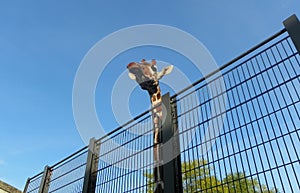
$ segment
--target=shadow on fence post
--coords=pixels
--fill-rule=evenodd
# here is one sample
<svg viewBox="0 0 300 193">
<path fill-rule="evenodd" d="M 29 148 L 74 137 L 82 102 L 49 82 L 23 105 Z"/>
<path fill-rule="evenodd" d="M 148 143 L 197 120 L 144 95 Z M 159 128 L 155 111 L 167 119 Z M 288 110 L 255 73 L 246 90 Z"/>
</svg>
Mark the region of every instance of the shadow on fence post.
<svg viewBox="0 0 300 193">
<path fill-rule="evenodd" d="M 296 15 L 295 14 L 286 19 L 283 23 L 286 29 L 294 44 L 299 54 L 300 54 L 300 23 Z"/>
<path fill-rule="evenodd" d="M 164 163 L 163 168 L 164 193 L 183 193 L 182 182 L 181 169 L 180 148 L 178 131 L 177 120 L 177 113 L 176 102 L 171 104 L 170 96 L 168 92 L 162 98 L 164 109 L 163 107 L 163 112 L 166 116 L 165 120 L 162 126 L 162 141 L 163 145 L 162 150 L 162 155 L 163 161 L 168 161 L 170 162 Z M 173 159 L 170 161 L 169 160 L 171 155 Z"/>
<path fill-rule="evenodd" d="M 88 149 L 89 149 L 86 166 L 84 180 L 83 186 L 82 193 L 90 193 L 95 192 L 97 176 L 98 165 L 99 155 L 100 146 L 97 142 L 95 138 L 91 138 L 89 144 Z"/>
<path fill-rule="evenodd" d="M 44 173 L 43 171 L 43 176 L 41 182 L 39 190 L 39 193 L 48 193 L 50 181 L 51 180 L 52 170 L 49 166 L 45 166 Z"/>
</svg>

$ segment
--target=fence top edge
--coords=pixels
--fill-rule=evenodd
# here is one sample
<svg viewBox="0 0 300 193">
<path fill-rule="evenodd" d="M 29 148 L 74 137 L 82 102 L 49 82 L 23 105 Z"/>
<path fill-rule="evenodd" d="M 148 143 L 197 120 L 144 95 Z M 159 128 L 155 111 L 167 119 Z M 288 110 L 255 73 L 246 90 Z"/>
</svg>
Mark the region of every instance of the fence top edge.
<svg viewBox="0 0 300 193">
<path fill-rule="evenodd" d="M 205 76 L 201 78 L 197 81 L 188 86 L 175 94 L 173 96 L 169 97 L 173 100 L 179 95 L 183 93 L 197 85 L 204 81 L 204 80 L 209 78 L 214 75 L 218 72 L 226 68 L 232 64 L 245 57 L 264 45 L 278 37 L 286 32 L 287 31 L 285 28 L 281 30 L 263 41 L 249 49 L 245 52 L 236 57 L 230 61 L 226 63 L 217 69 L 209 73 Z"/>
<path fill-rule="evenodd" d="M 70 155 L 58 162 L 51 166 L 49 167 L 52 168 L 53 168 L 66 161 L 71 158 L 80 153 L 88 148 L 88 146 L 86 146 L 82 148 L 74 153 Z"/>
<path fill-rule="evenodd" d="M 101 137 L 97 140 L 96 141 L 97 143 L 101 143 L 101 141 L 113 134 L 130 124 L 144 116 L 149 113 L 158 106 L 161 104 L 158 104 L 158 105 L 151 108 L 147 110 L 133 118 L 122 125 L 113 130 L 105 135 Z"/>
<path fill-rule="evenodd" d="M 43 174 L 43 171 L 39 173 L 32 177 L 28 178 L 28 180 L 29 182 L 33 180 Z"/>
</svg>

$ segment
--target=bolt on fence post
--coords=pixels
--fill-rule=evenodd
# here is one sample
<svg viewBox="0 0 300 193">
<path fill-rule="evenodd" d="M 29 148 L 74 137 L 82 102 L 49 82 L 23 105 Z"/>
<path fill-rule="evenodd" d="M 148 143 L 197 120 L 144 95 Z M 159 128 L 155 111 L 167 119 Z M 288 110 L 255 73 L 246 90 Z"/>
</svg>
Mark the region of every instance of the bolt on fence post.
<svg viewBox="0 0 300 193">
<path fill-rule="evenodd" d="M 298 52 L 299 55 L 300 53 L 300 23 L 296 15 L 295 14 L 286 19 L 283 23 L 286 29 L 294 44 Z"/>
<path fill-rule="evenodd" d="M 163 107 L 163 112 L 165 119 L 162 126 L 162 154 L 163 164 L 164 162 L 163 169 L 164 193 L 183 193 L 182 184 L 181 167 L 180 150 L 179 137 L 178 133 L 177 120 L 177 112 L 176 103 L 174 102 L 171 104 L 170 96 L 168 92 L 162 97 Z M 169 161 L 166 164 L 165 161 Z"/>
<path fill-rule="evenodd" d="M 52 174 L 52 170 L 49 166 L 45 166 L 43 175 L 40 186 L 39 191 L 39 193 L 48 193 L 51 177 Z"/>
<path fill-rule="evenodd" d="M 91 138 L 89 144 L 88 149 L 88 153 L 86 166 L 84 180 L 83 186 L 82 193 L 88 193 L 95 192 L 97 176 L 98 164 L 99 160 L 99 156 L 100 144 L 98 144 L 95 138 Z"/>
</svg>

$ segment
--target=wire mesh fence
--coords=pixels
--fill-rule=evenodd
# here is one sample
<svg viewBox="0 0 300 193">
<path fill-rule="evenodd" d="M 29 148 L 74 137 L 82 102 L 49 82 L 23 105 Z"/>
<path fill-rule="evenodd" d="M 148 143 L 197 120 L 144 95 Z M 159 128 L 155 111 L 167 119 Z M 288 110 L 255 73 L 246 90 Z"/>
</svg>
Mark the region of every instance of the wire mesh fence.
<svg viewBox="0 0 300 193">
<path fill-rule="evenodd" d="M 289 37 L 284 34 L 256 51 L 246 58 L 238 61 L 223 70 L 221 77 L 217 77 L 210 81 L 198 85 L 194 91 L 177 96 L 179 135 L 181 146 L 182 175 L 185 192 L 299 192 L 300 188 L 299 182 L 300 176 L 299 154 L 300 138 L 299 139 L 300 125 L 299 113 L 300 109 L 300 78 L 300 57 Z M 226 86 L 224 91 L 213 85 L 214 90 L 210 91 L 209 84 L 215 84 L 222 77 Z M 226 110 L 213 115 L 214 106 L 226 101 Z M 222 128 L 218 123 L 223 120 Z"/>
<path fill-rule="evenodd" d="M 164 169 L 163 178 L 166 187 L 171 185 L 167 182 L 180 182 L 181 186 L 177 186 L 176 192 L 192 193 L 196 192 L 217 193 L 280 193 L 293 193 L 300 192 L 300 149 L 300 57 L 293 39 L 283 30 L 273 36 L 221 68 L 221 72 L 215 72 L 197 82 L 171 97 L 169 104 L 172 108 L 170 113 L 174 139 L 179 142 L 173 148 L 180 154 L 177 160 Z M 155 186 L 153 172 L 155 165 L 153 154 L 155 146 L 153 138 L 153 127 L 151 110 L 149 110 L 86 147 L 34 177 L 29 179 L 24 192 L 28 193 L 65 192 L 71 193 L 82 192 L 136 192 L 155 193 Z M 175 175 L 176 181 L 169 181 L 171 173 Z M 165 172 L 170 165 L 173 171 Z M 97 148 L 88 149 L 92 146 Z"/>
<path fill-rule="evenodd" d="M 52 167 L 50 173 L 51 171 L 51 177 L 49 183 L 49 188 L 48 192 L 51 193 L 63 193 L 70 192 L 77 193 L 82 192 L 83 183 L 84 179 L 86 165 L 87 155 L 88 150 L 86 149 L 73 157 L 56 166 Z"/>
<path fill-rule="evenodd" d="M 147 192 L 151 186 L 148 182 L 147 175 L 151 174 L 154 162 L 152 154 L 153 150 L 153 131 L 151 114 L 149 112 L 131 124 L 123 128 L 113 135 L 98 141 L 100 148 L 99 165 L 98 163 L 96 192 Z"/>
<path fill-rule="evenodd" d="M 41 173 L 39 174 L 34 177 L 33 177 L 27 181 L 27 190 L 25 190 L 25 193 L 38 193 L 39 191 L 40 185 L 43 177 L 43 173 Z"/>
</svg>

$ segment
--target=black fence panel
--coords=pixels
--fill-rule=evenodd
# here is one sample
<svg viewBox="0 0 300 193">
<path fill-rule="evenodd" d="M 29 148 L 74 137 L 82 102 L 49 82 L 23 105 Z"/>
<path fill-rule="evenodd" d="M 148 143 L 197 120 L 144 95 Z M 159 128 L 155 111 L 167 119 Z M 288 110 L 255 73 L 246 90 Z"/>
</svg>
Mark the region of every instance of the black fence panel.
<svg viewBox="0 0 300 193">
<path fill-rule="evenodd" d="M 39 191 L 40 186 L 42 181 L 43 175 L 43 173 L 39 173 L 41 174 L 38 174 L 34 177 L 28 179 L 24 192 L 25 193 L 38 193 Z"/>
<path fill-rule="evenodd" d="M 146 177 L 152 174 L 154 165 L 153 156 L 153 133 L 152 118 L 149 112 L 132 123 L 120 129 L 119 131 L 112 135 L 104 138 L 99 141 L 100 149 L 100 154 L 97 175 L 96 192 L 148 192 L 149 189 L 153 188 L 152 178 Z"/>
<path fill-rule="evenodd" d="M 211 77 L 212 80 L 200 83 L 193 91 L 177 95 L 179 134 L 181 145 L 182 175 L 184 188 L 184 192 L 299 192 L 300 168 L 299 161 L 300 149 L 300 140 L 299 136 L 300 130 L 300 57 L 287 33 L 270 42 L 222 70 L 222 76 Z M 221 104 L 226 104 L 225 109 L 217 111 L 215 107 Z M 221 79 L 225 82 L 224 90 L 217 86 Z"/>
<path fill-rule="evenodd" d="M 82 192 L 82 190 L 84 179 L 86 164 L 88 149 L 86 149 L 81 152 L 78 153 L 70 158 L 59 164 L 53 167 L 51 167 L 51 175 L 49 183 L 49 188 L 48 192 L 51 193 L 65 193 L 67 192 L 78 193 Z"/>
</svg>

